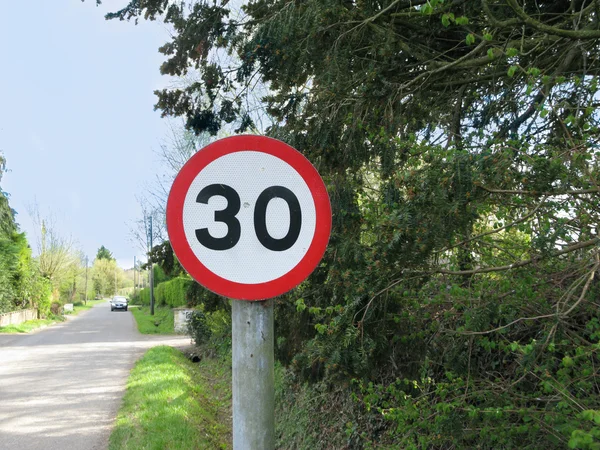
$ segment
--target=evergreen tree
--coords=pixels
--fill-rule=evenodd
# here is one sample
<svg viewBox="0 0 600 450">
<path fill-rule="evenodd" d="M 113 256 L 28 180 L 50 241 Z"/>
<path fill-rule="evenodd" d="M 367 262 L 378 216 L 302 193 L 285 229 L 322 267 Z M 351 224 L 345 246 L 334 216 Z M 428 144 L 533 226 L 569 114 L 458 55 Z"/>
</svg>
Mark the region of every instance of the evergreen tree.
<svg viewBox="0 0 600 450">
<path fill-rule="evenodd" d="M 111 261 L 115 260 L 111 252 L 106 248 L 102 245 L 98 250 L 97 252 L 96 259 L 99 260 L 104 259 L 110 261 Z"/>
</svg>

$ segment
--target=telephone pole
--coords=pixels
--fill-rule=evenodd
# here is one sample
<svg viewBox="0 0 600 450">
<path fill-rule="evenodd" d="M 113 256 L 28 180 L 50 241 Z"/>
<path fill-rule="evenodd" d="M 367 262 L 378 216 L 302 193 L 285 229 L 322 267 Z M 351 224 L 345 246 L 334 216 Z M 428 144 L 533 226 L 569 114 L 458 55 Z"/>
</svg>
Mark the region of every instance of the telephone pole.
<svg viewBox="0 0 600 450">
<path fill-rule="evenodd" d="M 88 292 L 88 258 L 86 255 L 86 267 L 85 290 L 85 303 L 87 306 L 87 300 L 88 300 L 87 296 Z"/>
<path fill-rule="evenodd" d="M 150 272 L 149 274 L 150 286 L 150 313 L 153 317 L 154 313 L 154 283 L 153 264 L 150 253 L 152 249 L 153 244 L 152 243 L 153 234 L 152 229 L 152 215 L 149 218 L 149 227 L 150 231 L 149 236 L 149 242 L 150 246 L 148 255 Z"/>
</svg>

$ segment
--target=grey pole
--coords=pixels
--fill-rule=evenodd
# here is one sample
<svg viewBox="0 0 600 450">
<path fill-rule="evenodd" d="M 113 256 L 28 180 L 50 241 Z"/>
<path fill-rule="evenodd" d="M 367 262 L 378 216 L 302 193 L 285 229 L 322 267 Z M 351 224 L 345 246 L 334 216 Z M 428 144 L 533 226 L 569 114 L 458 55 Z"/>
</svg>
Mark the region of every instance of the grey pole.
<svg viewBox="0 0 600 450">
<path fill-rule="evenodd" d="M 232 352 L 233 410 L 233 450 L 272 450 L 275 446 L 274 417 L 274 341 L 273 301 L 244 301 L 232 300 Z"/>
<path fill-rule="evenodd" d="M 149 253 L 150 265 L 150 275 L 149 279 L 150 281 L 150 314 L 154 316 L 154 282 L 153 263 L 150 258 L 151 257 Z M 152 216 L 149 217 L 150 227 L 150 234 L 149 238 L 150 248 L 150 253 L 152 250 L 152 240 L 153 236 L 152 225 Z"/>
<path fill-rule="evenodd" d="M 88 278 L 88 258 L 86 255 L 86 270 L 85 275 L 86 273 L 85 284 L 85 303 L 87 306 L 87 300 L 88 300 L 87 296 Z"/>
</svg>

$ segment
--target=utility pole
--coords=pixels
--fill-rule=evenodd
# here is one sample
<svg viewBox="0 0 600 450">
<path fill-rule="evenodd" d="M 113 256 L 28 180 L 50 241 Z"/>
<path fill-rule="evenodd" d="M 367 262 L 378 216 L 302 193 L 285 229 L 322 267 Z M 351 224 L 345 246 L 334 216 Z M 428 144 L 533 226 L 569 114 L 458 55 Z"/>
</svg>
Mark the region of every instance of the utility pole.
<svg viewBox="0 0 600 450">
<path fill-rule="evenodd" d="M 149 216 L 149 222 L 150 228 L 149 241 L 150 247 L 148 256 L 150 264 L 150 272 L 149 276 L 150 282 L 150 313 L 153 317 L 154 313 L 154 283 L 153 264 L 150 253 L 152 250 L 152 240 L 153 236 L 152 229 L 152 216 Z"/>
<path fill-rule="evenodd" d="M 133 277 L 134 287 L 134 299 L 136 296 L 137 291 L 136 280 L 136 274 L 137 270 L 136 263 L 136 258 L 134 255 Z"/>
<path fill-rule="evenodd" d="M 88 290 L 88 258 L 86 255 L 86 269 L 85 288 L 85 303 L 87 306 L 87 300 L 88 300 L 87 296 Z"/>
</svg>

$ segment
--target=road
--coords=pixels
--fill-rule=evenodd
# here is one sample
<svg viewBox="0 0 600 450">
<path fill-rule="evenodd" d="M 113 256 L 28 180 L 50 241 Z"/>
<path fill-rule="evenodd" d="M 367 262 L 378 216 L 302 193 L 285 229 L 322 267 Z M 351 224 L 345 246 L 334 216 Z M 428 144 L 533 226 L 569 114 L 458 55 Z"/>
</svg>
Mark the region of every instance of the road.
<svg viewBox="0 0 600 450">
<path fill-rule="evenodd" d="M 125 391 L 125 385 L 130 369 L 147 348 L 157 345 L 185 346 L 190 339 L 182 336 L 152 336 L 139 334 L 132 313 L 120 311 L 111 312 L 109 303 L 100 303 L 93 308 L 63 323 L 26 335 L 0 335 L 0 449 L 31 450 L 98 450 L 107 448 L 111 429 Z"/>
</svg>

